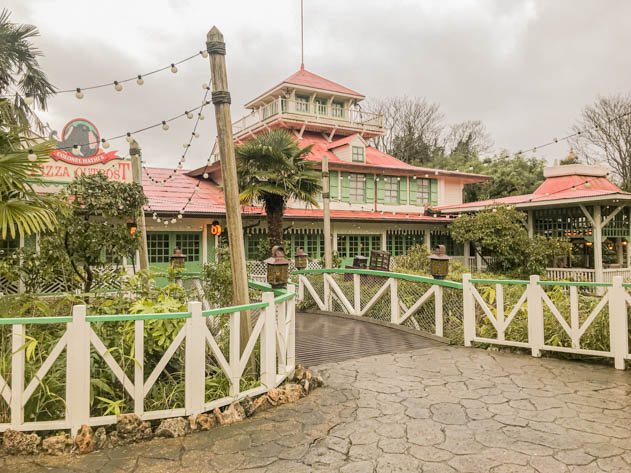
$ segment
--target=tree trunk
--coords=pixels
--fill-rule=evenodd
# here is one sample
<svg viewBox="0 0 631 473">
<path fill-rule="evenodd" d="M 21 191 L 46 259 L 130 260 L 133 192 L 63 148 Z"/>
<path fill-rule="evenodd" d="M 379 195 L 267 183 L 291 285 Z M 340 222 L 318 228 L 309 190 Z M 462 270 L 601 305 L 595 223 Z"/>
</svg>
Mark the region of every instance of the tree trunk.
<svg viewBox="0 0 631 473">
<path fill-rule="evenodd" d="M 268 231 L 270 246 L 270 248 L 277 245 L 283 245 L 283 206 L 273 205 L 268 205 L 266 208 Z"/>
</svg>

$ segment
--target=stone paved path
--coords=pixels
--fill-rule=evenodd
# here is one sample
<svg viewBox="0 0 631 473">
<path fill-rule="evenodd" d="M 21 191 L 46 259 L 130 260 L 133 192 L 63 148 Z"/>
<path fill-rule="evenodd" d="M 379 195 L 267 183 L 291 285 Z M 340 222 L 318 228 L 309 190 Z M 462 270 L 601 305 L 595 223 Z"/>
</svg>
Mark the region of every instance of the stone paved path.
<svg viewBox="0 0 631 473">
<path fill-rule="evenodd" d="M 265 412 L 239 424 L 179 439 L 163 440 L 72 458 L 38 457 L 1 459 L 0 472 L 232 472 L 286 472 L 295 473 L 316 471 L 365 472 L 387 472 L 556 473 L 631 472 L 631 373 L 586 364 L 445 346 L 352 360 L 320 367 L 328 386 L 295 403 Z"/>
</svg>

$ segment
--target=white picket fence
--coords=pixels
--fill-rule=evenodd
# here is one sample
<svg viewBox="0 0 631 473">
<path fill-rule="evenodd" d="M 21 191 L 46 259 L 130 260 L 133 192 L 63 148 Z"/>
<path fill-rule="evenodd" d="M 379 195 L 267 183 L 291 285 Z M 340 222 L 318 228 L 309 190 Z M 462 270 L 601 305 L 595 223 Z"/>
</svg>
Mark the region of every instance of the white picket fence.
<svg viewBox="0 0 631 473">
<path fill-rule="evenodd" d="M 471 346 L 473 342 L 517 347 L 531 349 L 532 356 L 539 357 L 542 350 L 607 357 L 613 358 L 616 369 L 625 369 L 625 361 L 630 359 L 628 340 L 629 335 L 628 328 L 627 304 L 631 305 L 631 296 L 626 292 L 621 275 L 613 277 L 613 283 L 561 283 L 553 281 L 540 281 L 539 276 L 531 276 L 529 281 L 476 280 L 471 278 L 471 274 L 465 274 L 463 278 L 464 332 L 464 346 Z M 608 318 L 610 345 L 608 350 L 585 349 L 581 339 L 606 306 Z M 544 333 L 544 308 L 548 309 L 558 323 L 559 330 L 564 331 L 571 340 L 571 346 L 561 346 L 546 344 Z M 598 303 L 581 324 L 579 318 L 579 287 L 588 288 L 595 287 L 605 291 Z M 520 310 L 525 311 L 527 315 L 528 340 L 526 342 L 506 340 L 506 332 Z M 562 286 L 568 288 L 570 309 L 568 321 L 543 289 L 547 286 Z M 508 311 L 504 303 L 504 285 L 523 285 L 523 292 L 515 305 Z M 481 308 L 484 316 L 492 325 L 497 333 L 496 339 L 477 336 L 480 319 L 476 315 L 476 307 Z M 495 289 L 494 304 L 486 303 L 475 284 L 492 284 Z"/>
<path fill-rule="evenodd" d="M 246 397 L 261 394 L 275 387 L 290 375 L 295 367 L 295 286 L 290 285 L 286 294 L 277 297 L 271 292 L 264 292 L 261 303 L 204 311 L 200 302 L 189 302 L 187 313 L 104 316 L 86 316 L 86 305 L 73 306 L 72 317 L 55 317 L 0 319 L 0 323 L 12 325 L 12 342 L 10 384 L 0 376 L 0 394 L 9 407 L 11 422 L 0 424 L 0 432 L 10 429 L 24 431 L 71 429 L 73 436 L 83 424 L 96 426 L 116 423 L 115 415 L 91 417 L 90 410 L 91 370 L 90 350 L 92 346 L 134 402 L 133 412 L 145 420 L 159 419 L 203 413 Z M 65 418 L 51 421 L 24 422 L 24 407 L 64 349 L 67 351 L 66 376 Z M 144 411 L 145 399 L 176 351 L 183 343 L 185 344 L 184 407 L 168 410 Z M 134 374 L 131 380 L 111 354 L 112 347 L 107 347 L 94 330 L 92 324 L 134 320 Z M 31 380 L 25 380 L 25 341 L 27 325 L 42 324 L 66 324 L 66 329 Z M 174 338 L 151 373 L 145 373 L 144 362 L 145 320 L 166 319 L 185 319 L 185 323 Z M 208 355 L 213 357 L 229 381 L 229 396 L 207 401 L 205 397 L 206 360 Z M 240 391 L 240 381 L 257 341 L 260 341 L 260 386 L 244 391 Z M 209 317 L 229 317 L 229 354 L 226 359 L 208 326 Z M 240 313 L 246 311 L 260 310 L 249 339 L 242 354 L 240 343 Z"/>
<path fill-rule="evenodd" d="M 388 272 L 348 269 L 333 269 L 329 270 L 303 271 L 299 273 L 298 300 L 302 301 L 305 297 L 305 291 L 311 296 L 321 311 L 333 311 L 334 307 L 341 308 L 342 312 L 350 315 L 364 317 L 369 316 L 372 309 L 383 299 L 389 297 L 386 302 L 389 307 L 389 318 L 380 317 L 380 313 L 372 317 L 398 325 L 405 325 L 408 320 L 412 321 L 412 326 L 419 330 L 424 330 L 413 317 L 427 304 L 433 301 L 433 319 L 431 323 L 435 335 L 442 337 L 444 333 L 444 311 L 443 296 L 444 286 L 459 288 L 459 283 L 437 280 L 425 277 Z M 402 280 L 431 285 L 426 289 L 420 284 L 415 285 L 416 290 L 412 296 L 408 290 L 405 301 L 398 291 Z M 332 276 L 336 274 L 352 275 L 352 296 L 344 291 L 340 283 Z M 370 286 L 375 294 L 362 305 L 362 291 Z M 321 274 L 323 278 L 322 288 L 316 289 L 309 278 Z"/>
</svg>

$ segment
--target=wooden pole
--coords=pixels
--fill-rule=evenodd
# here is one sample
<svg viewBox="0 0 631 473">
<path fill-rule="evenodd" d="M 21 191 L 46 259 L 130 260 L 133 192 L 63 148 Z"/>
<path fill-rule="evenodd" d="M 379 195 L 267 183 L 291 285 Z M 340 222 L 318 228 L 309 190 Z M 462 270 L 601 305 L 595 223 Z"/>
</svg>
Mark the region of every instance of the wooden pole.
<svg viewBox="0 0 631 473">
<path fill-rule="evenodd" d="M 139 253 L 139 264 L 141 270 L 149 270 L 148 252 L 146 228 L 145 216 L 144 209 L 141 208 L 137 215 L 137 231 L 140 236 Z M 129 151 L 132 163 L 132 176 L 133 182 L 138 184 L 142 187 L 141 149 L 140 145 L 134 140 L 130 143 Z"/>
<path fill-rule="evenodd" d="M 329 270 L 332 266 L 331 232 L 330 215 L 330 199 L 329 180 L 328 159 L 326 155 L 322 159 L 322 185 L 323 193 L 322 191 L 323 204 L 324 222 L 323 226 L 324 240 L 325 268 Z"/>
<path fill-rule="evenodd" d="M 247 272 L 240 205 L 230 107 L 231 100 L 228 85 L 225 57 L 226 52 L 224 39 L 223 35 L 215 25 L 207 34 L 207 48 L 210 58 L 212 89 L 212 101 L 215 107 L 217 138 L 222 172 L 228 234 L 230 250 L 233 287 L 233 302 L 237 305 L 249 304 L 249 298 Z M 249 312 L 241 311 L 241 350 L 245 349 L 251 332 L 251 326 Z"/>
</svg>

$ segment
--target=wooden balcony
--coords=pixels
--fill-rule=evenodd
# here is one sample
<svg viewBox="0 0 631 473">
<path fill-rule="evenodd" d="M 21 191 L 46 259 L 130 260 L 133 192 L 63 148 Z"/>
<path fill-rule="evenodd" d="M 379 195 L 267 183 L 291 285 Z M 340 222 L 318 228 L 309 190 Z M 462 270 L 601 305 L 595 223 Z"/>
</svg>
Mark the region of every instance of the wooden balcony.
<svg viewBox="0 0 631 473">
<path fill-rule="evenodd" d="M 233 123 L 233 132 L 235 139 L 244 138 L 247 134 L 255 135 L 265 129 L 281 126 L 301 130 L 322 132 L 345 136 L 358 133 L 366 139 L 385 134 L 382 115 L 364 111 L 360 109 L 350 109 L 330 106 L 324 103 L 295 101 L 287 99 L 279 98 L 257 110 L 256 110 Z"/>
</svg>

